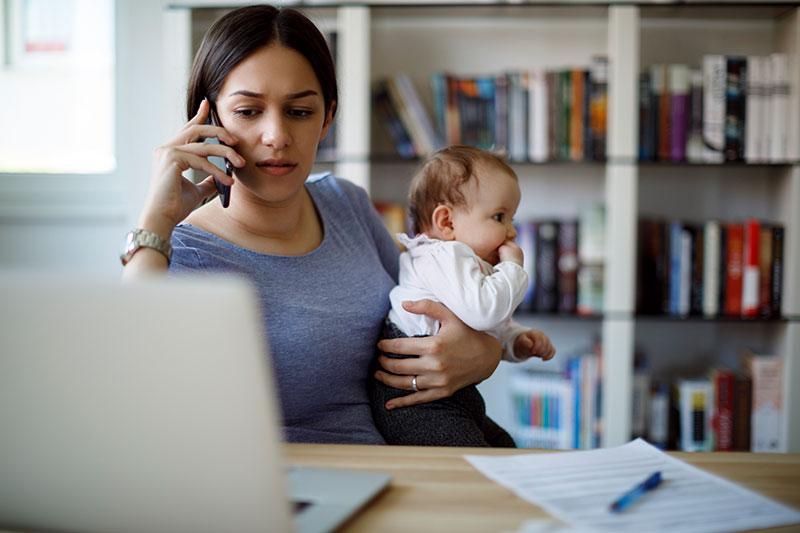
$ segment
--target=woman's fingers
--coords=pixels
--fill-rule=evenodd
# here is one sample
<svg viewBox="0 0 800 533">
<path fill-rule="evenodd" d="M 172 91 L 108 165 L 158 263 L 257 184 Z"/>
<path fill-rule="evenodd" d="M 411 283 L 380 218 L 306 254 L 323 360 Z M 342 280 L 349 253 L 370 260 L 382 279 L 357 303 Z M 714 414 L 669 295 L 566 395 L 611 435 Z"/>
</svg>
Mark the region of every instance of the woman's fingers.
<svg viewBox="0 0 800 533">
<path fill-rule="evenodd" d="M 438 321 L 443 323 L 452 320 L 455 316 L 446 306 L 438 302 L 426 299 L 413 301 L 404 301 L 402 304 L 405 310 L 412 313 L 425 315 Z"/>
<path fill-rule="evenodd" d="M 429 337 L 415 338 L 411 337 L 392 339 L 384 339 L 378 342 L 378 347 L 382 352 L 401 355 L 415 355 L 417 356 L 434 352 L 441 341 L 434 336 Z"/>
<path fill-rule="evenodd" d="M 207 177 L 201 182 L 196 185 L 196 188 L 200 196 L 201 200 L 205 200 L 214 196 L 217 192 L 216 186 L 214 180 L 214 175 Z"/>
<path fill-rule="evenodd" d="M 203 157 L 215 156 L 227 158 L 235 167 L 243 167 L 246 163 L 245 159 L 234 150 L 228 146 L 212 143 L 191 143 L 179 147 L 180 150 L 194 154 Z"/>
<path fill-rule="evenodd" d="M 201 102 L 198 108 L 196 115 L 189 120 L 186 127 L 189 127 L 190 125 L 203 124 L 207 121 L 210 108 L 210 104 L 207 98 L 204 98 Z"/>
<path fill-rule="evenodd" d="M 414 375 L 426 372 L 434 372 L 437 370 L 432 367 L 432 361 L 428 358 L 414 358 L 400 359 L 383 356 L 379 356 L 379 362 L 382 368 L 391 373 L 403 376 Z"/>
<path fill-rule="evenodd" d="M 193 124 L 188 124 L 178 137 L 173 141 L 175 145 L 182 145 L 197 142 L 201 142 L 207 138 L 216 138 L 228 145 L 235 145 L 240 141 L 235 136 L 222 127 L 209 124 L 203 124 L 199 125 Z"/>
<path fill-rule="evenodd" d="M 233 185 L 234 181 L 232 177 L 228 175 L 218 167 L 203 157 L 195 155 L 189 152 L 173 148 L 169 157 L 172 157 L 174 163 L 179 169 L 182 172 L 191 168 L 197 170 L 202 171 L 215 177 L 223 183 L 227 185 Z"/>
<path fill-rule="evenodd" d="M 433 388 L 431 389 L 423 390 L 404 396 L 391 399 L 384 405 L 388 410 L 426 403 L 441 399 L 452 395 L 443 388 Z"/>
</svg>

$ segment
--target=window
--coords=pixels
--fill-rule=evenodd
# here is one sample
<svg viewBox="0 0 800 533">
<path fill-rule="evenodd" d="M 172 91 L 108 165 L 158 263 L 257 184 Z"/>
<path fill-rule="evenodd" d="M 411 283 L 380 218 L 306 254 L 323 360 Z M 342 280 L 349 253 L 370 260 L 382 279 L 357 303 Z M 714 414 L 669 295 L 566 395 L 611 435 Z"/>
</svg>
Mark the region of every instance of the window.
<svg viewBox="0 0 800 533">
<path fill-rule="evenodd" d="M 0 0 L 2 22 L 0 30 L 3 51 L 0 72 L 0 157 L 0 173 L 35 173 L 88 174 L 112 172 L 115 167 L 114 132 L 114 0 Z"/>
</svg>

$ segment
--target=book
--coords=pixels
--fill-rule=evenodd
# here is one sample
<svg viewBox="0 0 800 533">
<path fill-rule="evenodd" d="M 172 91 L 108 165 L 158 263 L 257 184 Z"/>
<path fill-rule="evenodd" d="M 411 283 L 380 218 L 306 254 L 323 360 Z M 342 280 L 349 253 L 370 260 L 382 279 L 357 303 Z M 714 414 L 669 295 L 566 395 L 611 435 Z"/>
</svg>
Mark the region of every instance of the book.
<svg viewBox="0 0 800 533">
<path fill-rule="evenodd" d="M 385 80 L 380 80 L 374 85 L 373 92 L 373 97 L 376 113 L 393 143 L 395 149 L 400 156 L 404 158 L 414 158 L 417 154 L 406 130 L 389 97 L 387 86 Z"/>
<path fill-rule="evenodd" d="M 642 71 L 639 77 L 639 121 L 640 125 L 639 138 L 639 159 L 642 161 L 650 161 L 655 160 L 657 136 L 656 127 L 657 123 L 656 119 L 657 107 L 654 102 L 654 97 L 652 89 L 651 75 L 649 71 Z"/>
<path fill-rule="evenodd" d="M 654 98 L 654 103 L 658 108 L 657 139 L 657 159 L 663 161 L 669 160 L 670 156 L 670 147 L 671 135 L 670 130 L 671 110 L 670 112 L 671 105 L 669 91 L 669 73 L 668 66 L 664 64 L 659 64 L 651 66 L 651 79 Z"/>
<path fill-rule="evenodd" d="M 591 149 L 592 159 L 596 161 L 606 161 L 607 106 L 608 60 L 605 56 L 594 56 L 591 61 L 590 78 L 589 126 L 590 134 L 589 138 Z"/>
<path fill-rule="evenodd" d="M 669 388 L 663 383 L 653 384 L 649 405 L 649 413 L 648 436 L 651 443 L 659 448 L 663 449 L 667 448 L 669 439 L 670 403 Z"/>
<path fill-rule="evenodd" d="M 726 57 L 725 105 L 725 130 L 724 160 L 729 161 L 744 161 L 745 142 L 744 131 L 744 122 L 746 109 L 745 86 L 747 74 L 747 60 L 743 57 Z"/>
<path fill-rule="evenodd" d="M 704 267 L 704 253 L 705 249 L 704 240 L 704 227 L 695 225 L 687 225 L 687 229 L 691 235 L 691 260 L 690 289 L 690 297 L 689 314 L 696 315 L 703 315 L 703 301 L 704 293 L 703 289 Z"/>
<path fill-rule="evenodd" d="M 716 221 L 709 221 L 704 225 L 703 284 L 703 314 L 707 317 L 714 317 L 719 313 L 720 263 L 720 224 Z"/>
<path fill-rule="evenodd" d="M 760 281 L 759 282 L 760 270 L 759 262 L 760 260 L 760 225 L 757 219 L 748 219 L 744 226 L 744 242 L 743 259 L 742 282 L 742 315 L 746 317 L 754 317 L 758 315 L 759 307 Z"/>
<path fill-rule="evenodd" d="M 681 64 L 669 65 L 669 77 L 670 103 L 669 107 L 670 113 L 670 122 L 669 131 L 670 135 L 669 146 L 669 159 L 673 161 L 682 161 L 686 159 L 687 132 L 689 121 L 690 75 L 688 66 Z"/>
<path fill-rule="evenodd" d="M 577 69 L 573 69 L 569 72 L 570 76 L 571 97 L 569 104 L 570 105 L 569 138 L 569 159 L 573 161 L 581 161 L 584 157 L 584 122 L 586 118 L 584 115 L 584 102 L 586 89 L 584 85 L 584 74 L 582 70 Z"/>
<path fill-rule="evenodd" d="M 759 261 L 758 259 L 759 278 L 758 315 L 764 317 L 768 317 L 772 315 L 772 285 L 773 237 L 773 228 L 767 224 L 762 224 L 760 228 L 759 243 Z"/>
<path fill-rule="evenodd" d="M 535 162 L 542 162 L 548 160 L 549 156 L 548 149 L 548 129 L 549 125 L 547 84 L 545 70 L 538 69 L 533 71 L 529 75 L 529 96 L 530 100 L 529 109 L 529 158 Z"/>
<path fill-rule="evenodd" d="M 537 223 L 535 271 L 536 277 L 536 288 L 534 300 L 535 310 L 542 312 L 555 312 L 558 308 L 558 272 L 557 268 L 559 223 L 555 221 L 543 221 Z"/>
<path fill-rule="evenodd" d="M 762 355 L 750 352 L 746 357 L 746 361 L 752 381 L 751 447 L 751 451 L 758 452 L 785 452 L 785 444 L 782 439 L 781 419 L 782 415 L 783 375 L 783 362 L 781 356 L 769 355 Z"/>
<path fill-rule="evenodd" d="M 763 146 L 765 138 L 764 128 L 765 124 L 764 118 L 765 112 L 764 105 L 765 101 L 764 75 L 762 67 L 764 58 L 757 56 L 747 56 L 746 98 L 745 119 L 744 123 L 745 131 L 745 142 L 744 159 L 749 163 L 757 163 L 765 160 Z"/>
<path fill-rule="evenodd" d="M 513 373 L 511 381 L 511 393 L 515 414 L 514 418 L 516 423 L 511 432 L 517 446 L 550 449 L 568 449 L 574 447 L 574 412 L 575 408 L 572 382 L 560 373 L 525 370 Z"/>
<path fill-rule="evenodd" d="M 633 437 L 646 437 L 648 430 L 648 420 L 650 413 L 650 399 L 651 377 L 649 369 L 644 366 L 640 366 L 635 368 L 633 376 L 632 391 L 632 403 L 631 430 Z"/>
<path fill-rule="evenodd" d="M 578 267 L 578 220 L 561 221 L 558 227 L 558 257 L 557 261 L 558 279 L 557 293 L 558 297 L 558 311 L 565 313 L 575 313 L 577 309 L 577 301 L 578 283 L 577 279 Z"/>
<path fill-rule="evenodd" d="M 770 123 L 771 124 L 769 141 L 770 145 L 770 162 L 785 162 L 788 158 L 788 126 L 787 117 L 789 113 L 789 95 L 790 91 L 788 58 L 787 54 L 775 53 L 770 55 L 770 87 L 769 91 Z"/>
<path fill-rule="evenodd" d="M 702 162 L 704 149 L 703 144 L 703 74 L 701 70 L 690 70 L 690 95 L 689 99 L 690 113 L 689 129 L 687 137 L 686 154 L 687 160 L 691 162 Z"/>
<path fill-rule="evenodd" d="M 699 379 L 681 379 L 677 383 L 680 431 L 680 450 L 685 451 L 712 451 L 711 415 L 713 390 L 709 380 Z"/>
<path fill-rule="evenodd" d="M 528 274 L 529 282 L 525 295 L 520 305 L 520 309 L 534 310 L 534 306 L 536 289 L 536 248 L 537 234 L 535 222 L 521 222 L 517 226 L 517 243 L 523 251 L 523 269 Z"/>
<path fill-rule="evenodd" d="M 713 415 L 712 424 L 714 439 L 714 451 L 732 451 L 734 446 L 734 375 L 732 371 L 725 369 L 713 369 L 710 379 L 713 387 Z"/>
<path fill-rule="evenodd" d="M 740 373 L 735 376 L 734 383 L 734 444 L 733 449 L 736 451 L 750 451 L 751 443 L 751 422 L 752 400 L 752 382 L 750 376 L 744 373 Z"/>
<path fill-rule="evenodd" d="M 782 298 L 783 276 L 784 233 L 784 228 L 781 226 L 773 226 L 772 255 L 773 259 L 772 263 L 771 282 L 772 289 L 771 294 L 771 302 L 772 316 L 777 317 L 782 316 Z"/>
<path fill-rule="evenodd" d="M 723 161 L 723 151 L 725 147 L 725 125 L 726 113 L 725 94 L 727 74 L 727 69 L 725 57 L 721 55 L 704 55 L 703 60 L 703 127 L 704 161 L 710 163 L 718 163 Z"/>
<path fill-rule="evenodd" d="M 725 264 L 725 296 L 724 313 L 728 316 L 740 316 L 742 312 L 743 257 L 744 249 L 744 230 L 742 224 L 734 223 L 728 223 L 726 230 L 726 250 L 727 254 Z"/>
</svg>

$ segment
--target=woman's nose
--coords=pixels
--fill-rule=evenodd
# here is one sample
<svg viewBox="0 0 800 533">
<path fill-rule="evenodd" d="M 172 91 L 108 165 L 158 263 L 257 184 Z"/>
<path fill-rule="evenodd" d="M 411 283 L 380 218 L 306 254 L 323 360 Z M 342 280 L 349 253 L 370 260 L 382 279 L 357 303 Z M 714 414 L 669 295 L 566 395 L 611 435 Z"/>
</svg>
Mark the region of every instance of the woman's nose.
<svg viewBox="0 0 800 533">
<path fill-rule="evenodd" d="M 267 117 L 265 118 L 261 137 L 261 143 L 275 150 L 281 150 L 291 145 L 291 136 L 286 126 L 285 121 L 278 117 Z"/>
</svg>

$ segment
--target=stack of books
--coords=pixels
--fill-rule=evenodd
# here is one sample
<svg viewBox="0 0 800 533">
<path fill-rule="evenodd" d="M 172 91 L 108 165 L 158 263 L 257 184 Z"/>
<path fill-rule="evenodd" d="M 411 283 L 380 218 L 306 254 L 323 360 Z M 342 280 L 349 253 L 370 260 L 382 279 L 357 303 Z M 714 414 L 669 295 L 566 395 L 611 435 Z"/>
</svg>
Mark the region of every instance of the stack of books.
<svg viewBox="0 0 800 533">
<path fill-rule="evenodd" d="M 783 274 L 783 252 L 784 230 L 782 226 L 750 219 L 743 223 L 710 221 L 698 225 L 680 221 L 642 220 L 639 227 L 640 251 L 638 286 L 638 311 L 647 314 L 664 314 L 676 316 L 703 315 L 710 318 L 719 316 L 753 318 L 779 317 L 781 313 Z"/>
<path fill-rule="evenodd" d="M 768 56 L 740 56 L 707 55 L 703 57 L 701 69 L 692 69 L 686 64 L 655 64 L 640 74 L 640 119 L 639 158 L 644 161 L 681 161 L 711 163 L 734 161 L 753 163 L 781 163 L 798 156 L 790 152 L 788 141 L 789 92 L 788 55 L 778 53 Z"/>
</svg>

